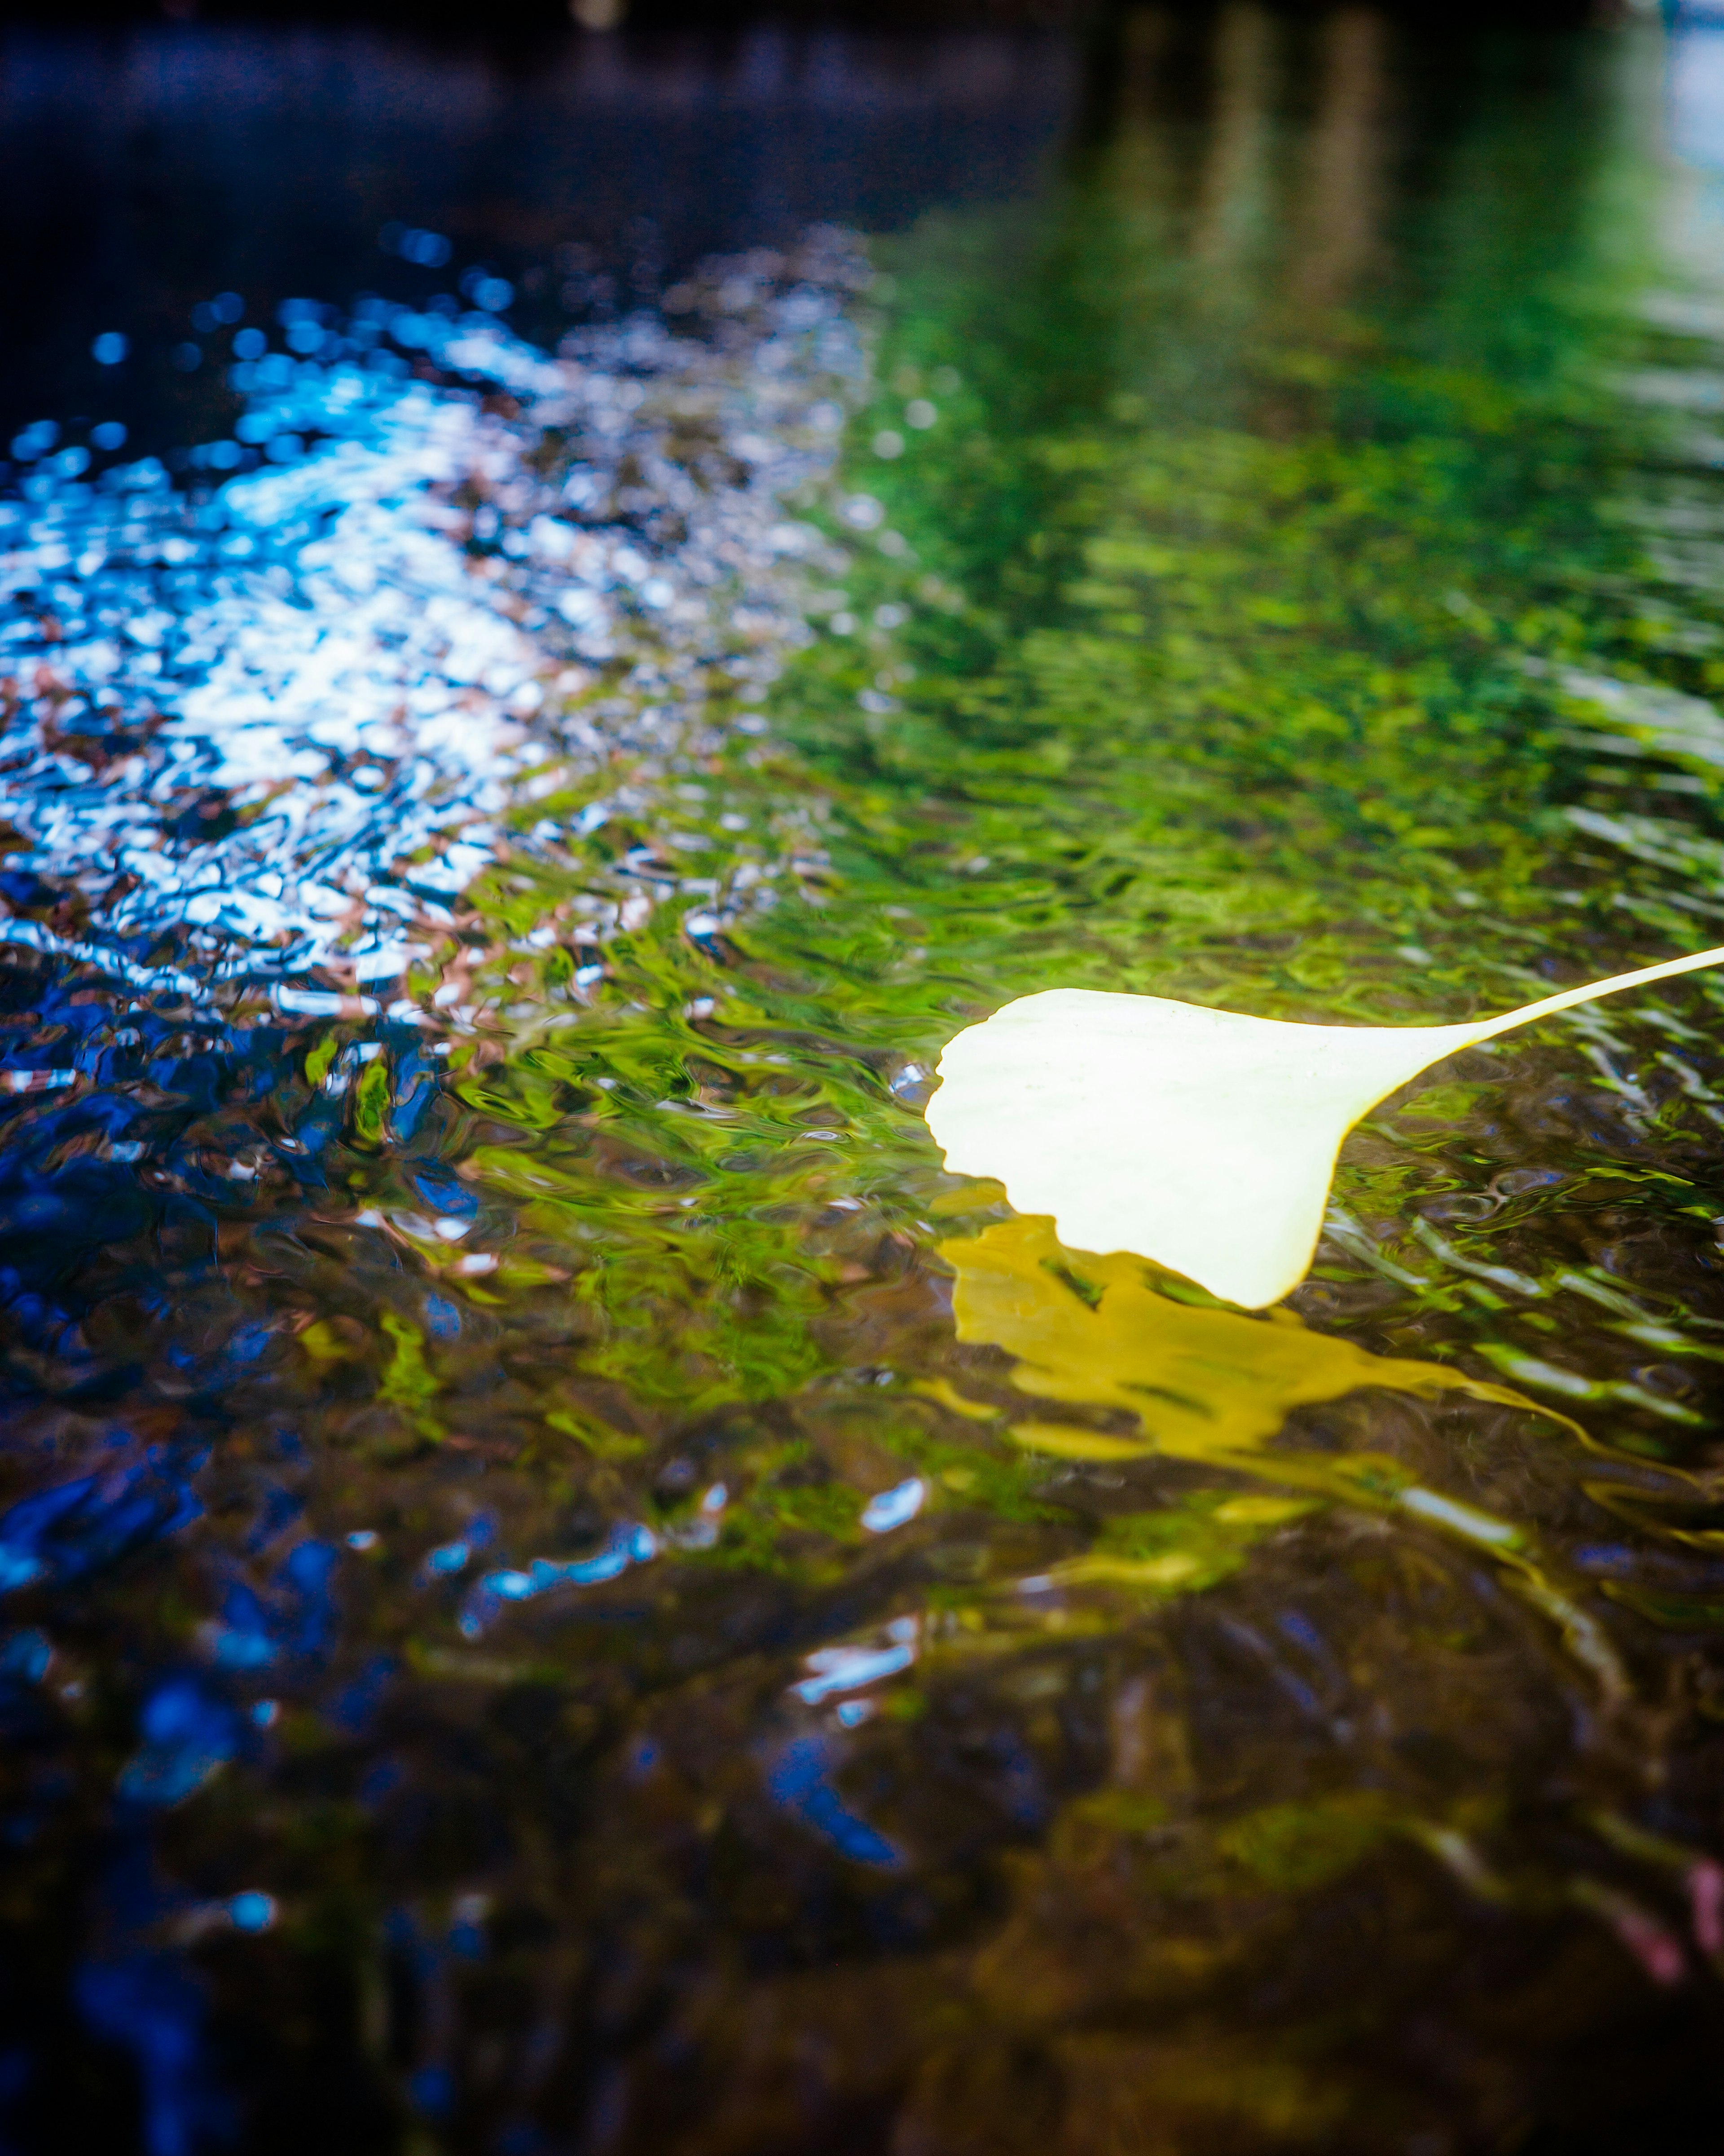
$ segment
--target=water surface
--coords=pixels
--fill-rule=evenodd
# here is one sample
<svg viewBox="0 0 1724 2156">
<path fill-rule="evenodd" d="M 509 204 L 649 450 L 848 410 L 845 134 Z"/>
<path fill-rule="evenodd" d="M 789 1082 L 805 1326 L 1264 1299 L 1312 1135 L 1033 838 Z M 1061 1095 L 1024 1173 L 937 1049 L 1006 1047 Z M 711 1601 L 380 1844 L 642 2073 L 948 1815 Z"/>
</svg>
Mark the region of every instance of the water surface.
<svg viewBox="0 0 1724 2156">
<path fill-rule="evenodd" d="M 1320 1262 L 1281 1314 L 1248 1317 L 1127 1256 L 1064 1250 L 988 1186 L 946 1175 L 918 1112 L 943 1041 L 1008 997 L 1051 985 L 1131 989 L 1330 1023 L 1452 1020 L 1717 940 L 1724 648 L 1716 108 L 1705 27 L 1485 44 L 1429 65 L 1363 10 L 1296 24 L 1243 6 L 1194 27 L 1139 11 L 1097 64 L 1096 119 L 1038 191 L 934 207 L 889 233 L 828 223 L 679 271 L 651 305 L 541 330 L 453 257 L 448 297 L 323 295 L 275 322 L 175 461 L 37 438 L 7 516 L 6 1223 L 6 2094 L 16 2145 L 531 2150 L 916 2155 L 1711 2148 L 1724 1925 L 1724 1491 L 1717 1450 L 1723 989 L 1706 975 L 1468 1052 L 1393 1100 L 1347 1142 Z"/>
</svg>

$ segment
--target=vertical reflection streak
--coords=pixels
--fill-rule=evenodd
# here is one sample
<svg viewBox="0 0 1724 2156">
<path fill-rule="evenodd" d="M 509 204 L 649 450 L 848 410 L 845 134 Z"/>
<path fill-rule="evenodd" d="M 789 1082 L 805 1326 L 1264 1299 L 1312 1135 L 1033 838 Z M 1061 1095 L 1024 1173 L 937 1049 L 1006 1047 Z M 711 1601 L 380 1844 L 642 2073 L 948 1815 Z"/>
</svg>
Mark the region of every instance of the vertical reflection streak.
<svg viewBox="0 0 1724 2156">
<path fill-rule="evenodd" d="M 1162 8 L 1145 7 L 1131 9 L 1123 23 L 1116 129 L 1110 161 L 1122 198 L 1136 209 L 1160 213 L 1173 197 L 1166 131 L 1156 108 L 1157 90 L 1175 27 L 1172 15 Z"/>
<path fill-rule="evenodd" d="M 1277 70 L 1278 31 L 1264 8 L 1249 3 L 1229 6 L 1221 19 L 1214 46 L 1218 99 L 1193 231 L 1192 254 L 1197 263 L 1216 269 L 1237 265 L 1250 256 L 1264 235 L 1268 216 L 1271 128 L 1270 109 Z"/>
<path fill-rule="evenodd" d="M 1380 243 L 1382 125 L 1385 87 L 1385 26 L 1381 16 L 1368 8 L 1348 8 L 1329 18 L 1321 34 L 1321 90 L 1306 164 L 1305 196 L 1289 281 L 1293 298 L 1308 306 L 1331 305 L 1343 301 L 1361 275 L 1368 270 Z"/>
</svg>

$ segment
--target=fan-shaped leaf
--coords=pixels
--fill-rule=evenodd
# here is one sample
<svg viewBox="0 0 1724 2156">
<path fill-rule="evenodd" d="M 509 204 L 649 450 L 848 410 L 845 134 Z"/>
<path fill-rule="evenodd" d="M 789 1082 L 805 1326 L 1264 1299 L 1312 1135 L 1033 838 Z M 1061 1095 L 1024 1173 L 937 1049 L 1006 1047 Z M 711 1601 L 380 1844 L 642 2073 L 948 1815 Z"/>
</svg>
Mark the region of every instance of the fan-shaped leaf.
<svg viewBox="0 0 1724 2156">
<path fill-rule="evenodd" d="M 1066 1245 L 1100 1252 L 1132 1250 L 1247 1308 L 1274 1303 L 1299 1283 L 1311 1265 L 1340 1145 L 1349 1127 L 1385 1096 L 1455 1050 L 1535 1019 L 1621 989 L 1724 963 L 1718 948 L 1561 993 L 1502 1016 L 1450 1026 L 1344 1029 L 1267 1020 L 1148 997 L 1058 989 L 1018 999 L 952 1040 L 939 1062 L 941 1084 L 925 1114 L 952 1171 L 999 1179 L 1019 1212 L 1052 1216 Z"/>
</svg>

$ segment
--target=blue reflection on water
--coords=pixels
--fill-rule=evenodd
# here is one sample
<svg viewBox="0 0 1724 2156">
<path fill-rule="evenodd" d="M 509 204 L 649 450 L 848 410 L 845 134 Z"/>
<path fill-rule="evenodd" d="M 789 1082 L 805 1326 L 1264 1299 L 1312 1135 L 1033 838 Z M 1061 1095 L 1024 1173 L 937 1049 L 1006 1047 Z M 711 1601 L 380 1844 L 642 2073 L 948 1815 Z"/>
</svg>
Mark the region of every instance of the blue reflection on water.
<svg viewBox="0 0 1724 2156">
<path fill-rule="evenodd" d="M 894 1867 L 904 1861 L 895 1845 L 846 1804 L 829 1779 L 841 1756 L 830 1741 L 816 1734 L 792 1739 L 769 1765 L 766 1783 L 772 1799 L 795 1815 L 849 1860 L 870 1866 Z"/>
<path fill-rule="evenodd" d="M 181 1958 L 160 1953 L 139 1953 L 114 1960 L 87 1963 L 79 1974 L 77 2001 L 94 2030 L 131 2053 L 141 2083 L 143 2143 L 146 2156 L 193 2156 L 213 2143 L 228 2144 L 236 2123 L 234 2107 L 209 2079 L 204 2032 L 207 2004 L 204 1989 Z"/>
<path fill-rule="evenodd" d="M 175 1472 L 187 1473 L 196 1465 L 153 1451 L 131 1470 L 107 1476 L 89 1475 L 23 1499 L 0 1517 L 0 1593 L 44 1578 L 64 1585 L 110 1564 L 147 1541 L 174 1531 L 198 1516 L 199 1502 Z"/>
<path fill-rule="evenodd" d="M 144 1744 L 121 1770 L 117 1786 L 119 1795 L 129 1802 L 146 1806 L 173 1806 L 196 1791 L 233 1757 L 240 1744 L 240 1725 L 229 1706 L 208 1694 L 196 1680 L 181 1676 L 160 1686 L 146 1701 L 140 1722 Z"/>
<path fill-rule="evenodd" d="M 136 2062 L 150 2156 L 189 2156 L 240 2131 L 210 2068 L 209 2000 L 192 1957 L 201 1938 L 260 1939 L 283 1908 L 242 1856 L 191 1892 L 156 1878 L 150 1852 L 212 1784 L 231 1799 L 319 1727 L 344 1759 L 338 1801 L 379 1815 L 419 1794 L 379 1715 L 408 1656 L 347 1628 L 375 1531 L 315 1532 L 329 1477 L 320 1444 L 269 1400 L 291 1338 L 275 1298 L 236 1288 L 222 1235 L 238 1219 L 254 1228 L 261 1155 L 295 1208 L 326 1203 L 352 1088 L 381 1056 L 392 1078 L 383 1144 L 413 1145 L 441 1086 L 405 974 L 497 848 L 503 811 L 548 754 L 603 773 L 618 749 L 663 748 L 671 726 L 711 724 L 674 685 L 721 655 L 728 691 L 762 693 L 798 634 L 800 560 L 818 536 L 785 515 L 783 493 L 831 467 L 844 384 L 861 364 L 843 278 L 784 289 L 757 279 L 752 336 L 775 348 L 767 368 L 641 319 L 554 360 L 502 331 L 475 286 L 475 312 L 293 313 L 286 343 L 237 362 L 246 424 L 192 454 L 205 494 L 177 495 L 153 459 L 74 470 L 42 434 L 19 500 L 0 503 L 0 742 L 12 778 L 0 941 L 12 947 L 0 1016 L 0 1299 L 25 1350 L 6 1373 L 18 1404 L 64 1419 L 18 1423 L 0 1534 L 0 1593 L 81 1598 L 45 1614 L 75 1632 L 117 1568 L 200 1523 L 159 1610 L 160 1573 L 126 1582 L 118 1660 L 28 1625 L 0 1648 L 0 1726 L 42 1749 L 42 1771 L 3 1826 L 15 1847 L 38 1838 L 76 1787 L 53 1706 L 131 1716 L 88 1798 L 110 1861 L 93 1887 L 75 2004 L 91 2031 Z M 581 1527 L 586 1553 L 474 1572 L 500 1527 L 472 1503 L 413 1543 L 412 1588 L 472 1640 L 510 1603 L 600 1585 L 679 1545 L 712 1543 L 726 1491 L 714 1485 L 692 1522 Z M 892 1866 L 898 1853 L 838 1798 L 820 1765 L 780 1773 L 780 1800 L 856 1862 Z M 267 1137 L 260 1111 L 303 1054 L 305 1018 L 365 1019 L 287 1135 Z M 650 395 L 695 388 L 744 448 L 716 475 L 678 465 Z M 485 1232 L 476 1194 L 437 1162 L 399 1164 L 440 1245 Z M 670 538 L 605 506 L 625 459 L 675 512 Z M 427 1985 L 488 1951 L 475 1904 L 428 1951 Z M 430 2055 L 404 2071 L 408 2096 L 428 2118 L 448 2108 L 448 2066 Z M 579 829 L 618 816 L 650 829 L 655 804 L 611 779 Z M 427 1286 L 413 1304 L 433 1339 L 459 1337 L 464 1306 Z M 457 512 L 451 496 L 475 470 L 516 507 Z M 586 442 L 578 470 L 532 459 L 551 431 Z M 746 635 L 709 603 L 739 582 L 751 605 Z M 618 693 L 602 722 L 579 705 L 601 667 Z M 583 978 L 601 978 L 616 906 L 593 931 Z M 857 270 L 839 234 L 810 258 Z M 693 916 L 716 933 L 722 901 Z M 228 1496 L 199 1494 L 207 1466 Z"/>
</svg>

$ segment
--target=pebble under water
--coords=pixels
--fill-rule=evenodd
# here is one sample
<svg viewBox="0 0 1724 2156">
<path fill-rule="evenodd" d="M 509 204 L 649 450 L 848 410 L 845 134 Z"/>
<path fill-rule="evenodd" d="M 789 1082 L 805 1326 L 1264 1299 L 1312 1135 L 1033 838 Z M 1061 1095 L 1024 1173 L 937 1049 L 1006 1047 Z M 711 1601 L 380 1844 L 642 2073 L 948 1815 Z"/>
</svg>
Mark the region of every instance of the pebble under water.
<svg viewBox="0 0 1724 2156">
<path fill-rule="evenodd" d="M 234 430 L 160 461 L 33 427 L 1 509 L 0 1265 L 6 1412 L 0 1457 L 0 2145 L 612 2156 L 1228 2156 L 1711 2149 L 1724 2012 L 1724 983 L 1701 974 L 1466 1051 L 1398 1095 L 1348 1139 L 1316 1270 L 1276 1313 L 1246 1315 L 1134 1257 L 1067 1250 L 989 1185 L 945 1173 L 921 1115 L 944 1041 L 1008 998 L 1049 986 L 1121 988 L 1331 1024 L 1452 1020 L 1718 941 L 1724 906 L 1724 294 L 1704 25 L 1532 40 L 1421 105 L 1386 26 L 1361 11 L 1301 26 L 1239 7 L 1199 33 L 1140 11 L 1111 58 L 1115 109 L 1033 199 L 713 259 L 636 313 L 532 342 L 495 276 L 440 303 L 294 301 L 232 361 Z"/>
</svg>

